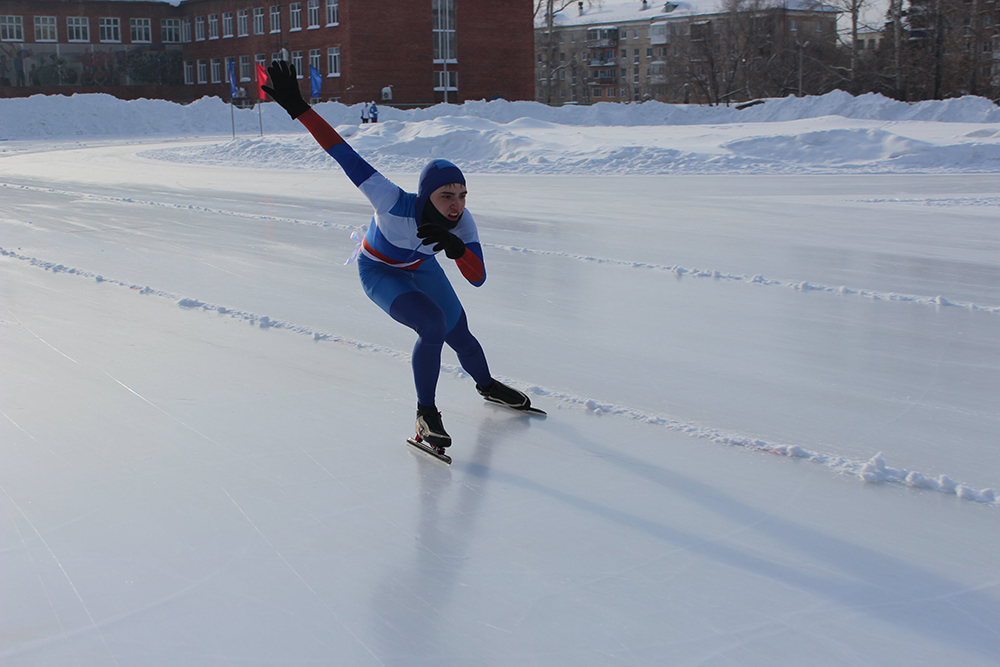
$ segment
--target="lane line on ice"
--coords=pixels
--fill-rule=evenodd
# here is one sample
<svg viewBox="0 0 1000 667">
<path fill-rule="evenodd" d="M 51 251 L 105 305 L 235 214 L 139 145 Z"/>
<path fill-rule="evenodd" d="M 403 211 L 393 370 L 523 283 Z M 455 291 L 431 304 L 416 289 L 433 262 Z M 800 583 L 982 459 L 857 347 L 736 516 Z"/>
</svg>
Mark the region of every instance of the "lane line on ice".
<svg viewBox="0 0 1000 667">
<path fill-rule="evenodd" d="M 991 488 L 978 491 L 943 474 L 935 478 L 918 472 L 887 467 L 881 451 L 866 462 L 808 450 L 797 445 L 773 443 L 757 438 L 726 432 L 664 416 L 647 414 L 633 408 L 535 386 L 527 388 L 528 393 L 557 400 L 568 406 L 579 407 L 595 413 L 605 413 L 660 427 L 708 441 L 817 463 L 841 474 L 855 476 L 868 483 L 893 483 L 955 495 L 962 499 L 1000 506 L 1000 500 Z M 329 341 L 399 360 L 409 362 L 410 354 L 399 350 L 326 332 L 304 325 L 278 320 L 257 314 L 208 303 L 167 292 L 103 277 L 87 271 L 65 267 L 20 256 L 0 248 L 0 255 L 31 261 L 33 266 L 95 280 L 129 289 L 143 295 L 151 295 L 174 301 L 181 308 L 214 313 L 245 321 L 254 326 L 286 330 L 311 337 L 317 341 Z M 442 364 L 442 372 L 464 378 L 467 374 L 458 366 Z M 517 380 L 497 376 L 502 381 L 525 385 Z M 112 379 L 130 391 L 135 392 L 109 374 Z M 149 403 L 174 419 L 172 415 Z"/>
<path fill-rule="evenodd" d="M 556 257 L 589 263 L 610 265 L 669 273 L 679 277 L 710 278 L 719 281 L 732 281 L 763 286 L 788 288 L 801 292 L 820 292 L 865 298 L 875 301 L 911 303 L 939 308 L 944 307 L 955 307 L 973 311 L 1000 314 L 1000 307 L 953 300 L 942 295 L 929 296 L 871 290 L 842 286 L 833 286 L 803 281 L 790 281 L 768 278 L 761 275 L 734 274 L 721 271 L 616 259 L 490 243 L 481 243 L 484 248 L 537 256 Z M 284 223 L 334 229 L 345 231 L 358 231 L 362 226 L 241 212 L 199 206 L 167 203 L 70 191 L 36 186 L 18 185 L 0 182 L 0 187 L 64 195 L 100 201 L 158 207 L 212 214 L 225 215 L 252 220 Z"/>
<path fill-rule="evenodd" d="M 715 270 L 682 267 L 677 265 L 664 265 L 582 255 L 556 251 L 539 250 L 521 247 L 487 243 L 482 243 L 483 247 L 514 253 L 565 258 L 585 262 L 672 273 L 679 277 L 710 278 L 716 280 L 732 281 L 765 286 L 772 286 L 788 288 L 803 292 L 815 291 L 833 293 L 846 296 L 858 296 L 876 301 L 905 302 L 937 307 L 956 307 L 970 310 L 1000 314 L 1000 306 L 989 306 L 966 302 L 955 301 L 942 296 L 925 296 L 851 288 L 844 286 L 831 286 L 804 281 L 796 282 L 767 278 L 759 274 L 753 276 L 725 273 Z"/>
</svg>

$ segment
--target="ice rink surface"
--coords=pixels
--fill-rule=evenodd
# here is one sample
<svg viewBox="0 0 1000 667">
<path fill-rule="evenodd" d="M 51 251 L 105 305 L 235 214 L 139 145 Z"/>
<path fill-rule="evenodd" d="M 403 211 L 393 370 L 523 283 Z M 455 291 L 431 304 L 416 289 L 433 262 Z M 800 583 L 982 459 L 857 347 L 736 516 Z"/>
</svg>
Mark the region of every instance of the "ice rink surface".
<svg viewBox="0 0 1000 667">
<path fill-rule="evenodd" d="M 550 417 L 532 419 L 482 403 L 470 380 L 450 365 L 442 376 L 438 404 L 455 442 L 450 469 L 404 446 L 415 412 L 408 354 L 414 337 L 367 301 L 348 258 L 351 230 L 367 224 L 369 206 L 337 169 L 274 171 L 149 159 L 139 153 L 164 147 L 149 140 L 60 147 L 25 144 L 0 159 L 0 508 L 0 662 L 9 667 L 48 665 L 887 665 L 1000 664 L 1000 513 L 991 489 L 1000 489 L 1000 230 L 1000 183 L 995 174 L 647 175 L 469 174 L 470 198 L 486 253 L 487 283 L 475 290 L 447 267 L 496 375 L 529 392 Z M 388 174 L 411 190 L 415 175 Z"/>
</svg>

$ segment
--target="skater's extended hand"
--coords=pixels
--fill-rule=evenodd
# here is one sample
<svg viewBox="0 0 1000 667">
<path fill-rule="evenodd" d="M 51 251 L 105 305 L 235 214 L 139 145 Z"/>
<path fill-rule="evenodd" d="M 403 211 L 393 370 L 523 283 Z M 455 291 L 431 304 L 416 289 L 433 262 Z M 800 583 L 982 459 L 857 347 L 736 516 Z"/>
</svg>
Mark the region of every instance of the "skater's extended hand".
<svg viewBox="0 0 1000 667">
<path fill-rule="evenodd" d="M 434 252 L 444 250 L 447 257 L 451 259 L 458 259 L 465 253 L 465 243 L 457 236 L 440 225 L 430 223 L 426 223 L 417 227 L 417 236 L 422 240 L 422 245 L 428 245 L 435 244 L 433 248 Z"/>
<path fill-rule="evenodd" d="M 286 62 L 274 60 L 267 70 L 271 86 L 265 85 L 261 88 L 267 93 L 283 108 L 287 111 L 293 120 L 309 109 L 309 105 L 301 95 L 294 65 L 290 65 Z"/>
</svg>

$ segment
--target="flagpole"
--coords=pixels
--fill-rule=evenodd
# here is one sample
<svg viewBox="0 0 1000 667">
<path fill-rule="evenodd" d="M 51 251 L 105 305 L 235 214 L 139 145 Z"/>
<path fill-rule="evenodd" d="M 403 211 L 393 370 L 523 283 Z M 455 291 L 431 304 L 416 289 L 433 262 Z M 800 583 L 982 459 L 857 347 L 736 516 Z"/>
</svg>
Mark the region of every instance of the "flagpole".
<svg viewBox="0 0 1000 667">
<path fill-rule="evenodd" d="M 258 101 L 258 106 L 260 125 L 260 136 L 263 137 L 262 115 L 261 106 L 262 108 L 262 102 Z"/>
<path fill-rule="evenodd" d="M 230 107 L 231 107 L 232 130 L 233 134 L 233 139 L 237 138 L 236 137 L 235 128 L 235 121 L 234 100 L 231 99 Z"/>
</svg>

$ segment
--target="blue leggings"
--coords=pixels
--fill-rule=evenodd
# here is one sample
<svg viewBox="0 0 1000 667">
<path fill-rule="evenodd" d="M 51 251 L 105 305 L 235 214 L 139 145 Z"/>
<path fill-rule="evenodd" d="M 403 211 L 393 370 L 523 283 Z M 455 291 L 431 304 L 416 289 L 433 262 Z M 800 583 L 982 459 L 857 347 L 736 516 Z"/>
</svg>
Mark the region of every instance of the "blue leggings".
<svg viewBox="0 0 1000 667">
<path fill-rule="evenodd" d="M 446 275 L 432 255 L 414 270 L 394 268 L 361 255 L 358 261 L 360 278 L 366 293 L 379 307 L 397 321 L 414 330 L 418 335 L 411 357 L 418 404 L 434 407 L 437 381 L 440 371 L 442 346 L 445 342 L 457 353 L 460 364 L 480 386 L 488 386 L 492 380 L 482 347 L 468 329 L 465 312 Z"/>
</svg>

